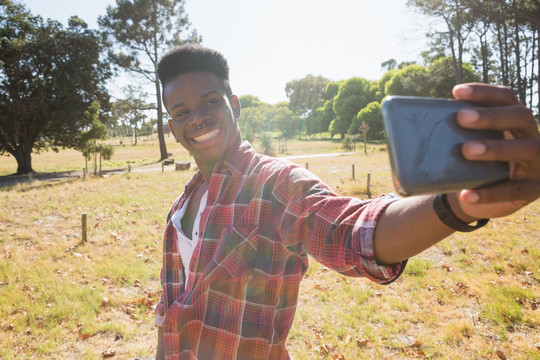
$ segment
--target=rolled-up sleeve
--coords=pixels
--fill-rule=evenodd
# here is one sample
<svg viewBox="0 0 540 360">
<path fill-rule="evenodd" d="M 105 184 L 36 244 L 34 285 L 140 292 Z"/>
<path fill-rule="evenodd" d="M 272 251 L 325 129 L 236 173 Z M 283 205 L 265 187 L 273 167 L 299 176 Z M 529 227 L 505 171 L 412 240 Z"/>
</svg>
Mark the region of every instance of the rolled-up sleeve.
<svg viewBox="0 0 540 360">
<path fill-rule="evenodd" d="M 388 206 L 399 198 L 393 194 L 383 195 L 376 199 L 363 201 L 358 198 L 338 196 L 315 176 L 303 168 L 293 168 L 281 181 L 277 181 L 274 194 L 282 206 L 281 213 L 277 215 L 281 237 L 291 247 L 295 247 L 293 243 L 297 241 L 301 242 L 301 248 L 311 255 L 322 264 L 342 274 L 350 276 L 362 276 L 380 284 L 388 284 L 396 280 L 404 270 L 407 261 L 389 265 L 381 265 L 376 262 L 374 252 L 374 234 L 377 222 Z"/>
</svg>

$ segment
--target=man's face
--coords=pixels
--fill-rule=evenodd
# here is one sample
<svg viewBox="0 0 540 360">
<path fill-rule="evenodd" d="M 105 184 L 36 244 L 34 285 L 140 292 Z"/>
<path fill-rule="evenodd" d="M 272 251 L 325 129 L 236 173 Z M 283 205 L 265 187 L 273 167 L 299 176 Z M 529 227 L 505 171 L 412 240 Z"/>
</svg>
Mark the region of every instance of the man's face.
<svg viewBox="0 0 540 360">
<path fill-rule="evenodd" d="M 218 78 L 214 74 L 203 72 L 184 73 L 165 85 L 164 92 L 164 100 L 165 106 L 172 119 L 168 122 L 174 135 L 185 148 L 190 152 L 197 162 L 202 162 L 214 165 L 222 159 L 228 150 L 240 140 L 239 132 L 235 118 L 240 109 L 238 99 L 234 96 L 228 97 Z"/>
</svg>

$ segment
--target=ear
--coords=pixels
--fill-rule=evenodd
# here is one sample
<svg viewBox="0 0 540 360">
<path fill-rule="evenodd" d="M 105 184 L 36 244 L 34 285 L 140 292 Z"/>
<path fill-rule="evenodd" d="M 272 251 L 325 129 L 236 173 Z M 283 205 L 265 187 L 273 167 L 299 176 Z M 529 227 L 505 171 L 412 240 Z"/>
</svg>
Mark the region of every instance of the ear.
<svg viewBox="0 0 540 360">
<path fill-rule="evenodd" d="M 233 95 L 228 98 L 233 109 L 235 119 L 237 119 L 240 117 L 241 107 L 238 97 L 235 95 Z"/>
<path fill-rule="evenodd" d="M 169 127 L 171 132 L 176 139 L 176 136 L 174 132 L 174 129 L 173 124 L 171 119 L 169 119 L 168 122 Z"/>
</svg>

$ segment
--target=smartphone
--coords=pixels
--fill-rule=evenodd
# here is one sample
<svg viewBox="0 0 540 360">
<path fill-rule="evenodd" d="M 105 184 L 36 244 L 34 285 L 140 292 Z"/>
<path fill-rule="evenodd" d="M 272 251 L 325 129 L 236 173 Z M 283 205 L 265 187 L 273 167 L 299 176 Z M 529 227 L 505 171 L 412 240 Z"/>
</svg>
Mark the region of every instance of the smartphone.
<svg viewBox="0 0 540 360">
<path fill-rule="evenodd" d="M 492 161 L 471 161 L 464 158 L 461 153 L 461 145 L 468 140 L 503 139 L 503 133 L 498 131 L 464 129 L 457 124 L 456 115 L 461 108 L 479 107 L 479 105 L 457 100 L 402 96 L 389 96 L 382 103 L 382 113 L 386 132 L 393 179 L 396 190 L 404 196 L 433 193 L 444 193 L 458 190 L 484 187 L 508 179 L 509 175 L 509 166 L 508 162 Z"/>
</svg>

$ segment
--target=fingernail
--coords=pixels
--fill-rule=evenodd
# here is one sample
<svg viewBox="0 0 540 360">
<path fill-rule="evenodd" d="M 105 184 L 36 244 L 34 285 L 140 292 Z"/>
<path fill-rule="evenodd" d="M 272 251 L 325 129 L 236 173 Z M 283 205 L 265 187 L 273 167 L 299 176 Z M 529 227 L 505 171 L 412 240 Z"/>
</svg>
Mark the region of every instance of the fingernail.
<svg viewBox="0 0 540 360">
<path fill-rule="evenodd" d="M 479 117 L 479 113 L 477 111 L 469 109 L 464 109 L 459 111 L 458 115 L 459 115 L 460 122 L 463 124 L 471 124 L 471 125 L 478 121 Z"/>
<path fill-rule="evenodd" d="M 473 88 L 467 85 L 458 85 L 454 87 L 454 92 L 459 95 L 460 98 L 464 97 L 468 97 L 472 95 L 473 91 Z"/>
<path fill-rule="evenodd" d="M 466 144 L 466 150 L 469 155 L 471 155 L 475 156 L 484 154 L 486 152 L 487 148 L 485 144 L 477 142 L 471 142 Z"/>
<path fill-rule="evenodd" d="M 468 192 L 465 196 L 465 201 L 468 203 L 475 203 L 479 201 L 480 197 L 478 193 L 476 192 L 470 191 L 472 192 Z"/>
</svg>

